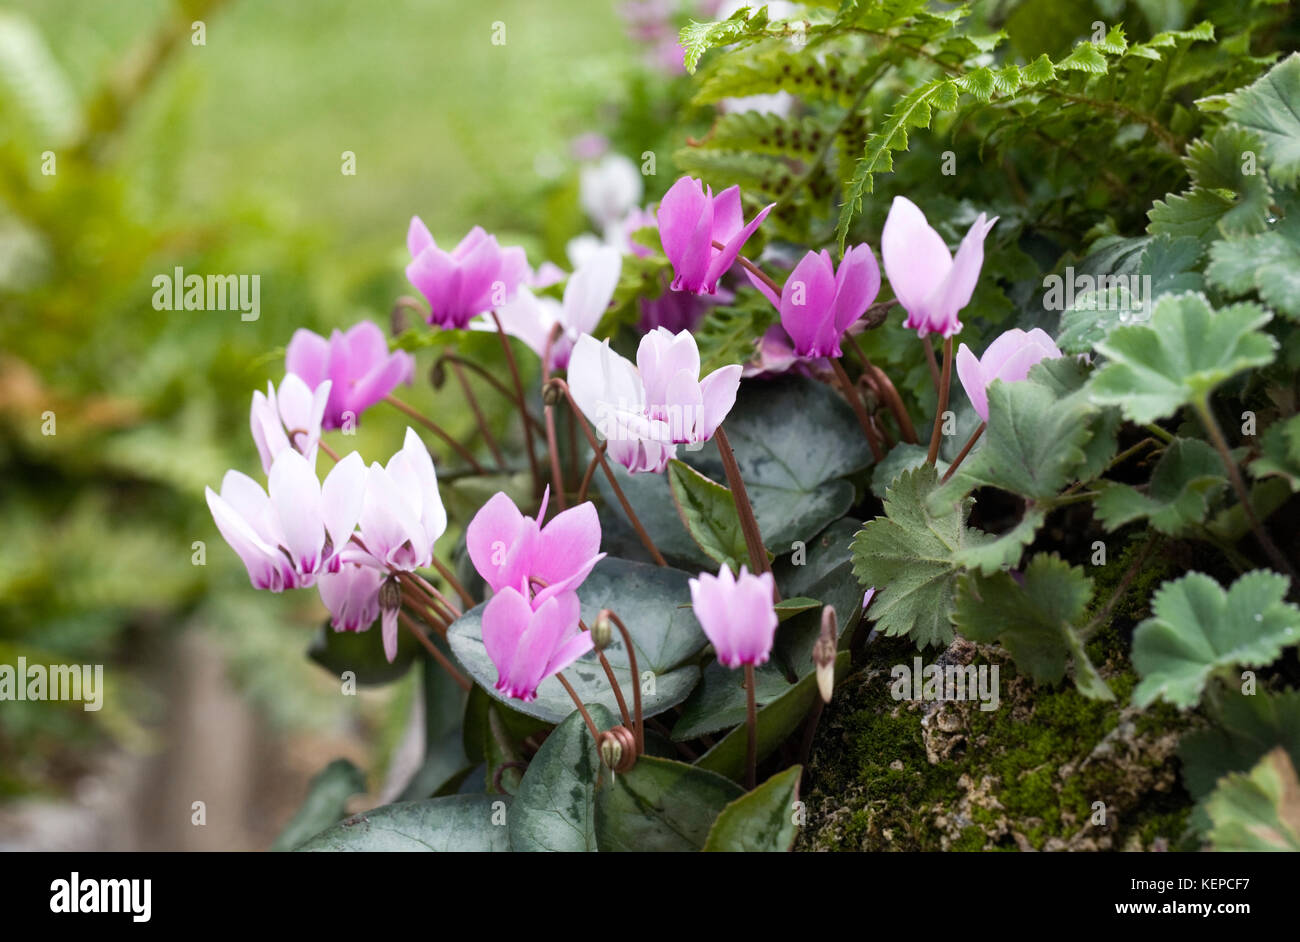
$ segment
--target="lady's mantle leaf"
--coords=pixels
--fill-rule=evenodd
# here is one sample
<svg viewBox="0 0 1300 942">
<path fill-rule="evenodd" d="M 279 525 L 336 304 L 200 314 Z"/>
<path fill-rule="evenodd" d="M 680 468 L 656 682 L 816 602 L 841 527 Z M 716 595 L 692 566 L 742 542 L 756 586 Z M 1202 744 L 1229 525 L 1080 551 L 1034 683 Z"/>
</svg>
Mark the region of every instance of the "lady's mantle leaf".
<svg viewBox="0 0 1300 942">
<path fill-rule="evenodd" d="M 1072 659 L 1075 683 L 1080 692 L 1095 699 L 1110 700 L 1115 696 L 1093 667 L 1074 628 L 1084 613 L 1092 593 L 1092 583 L 1080 567 L 1073 567 L 1053 554 L 1039 554 L 1025 568 L 1022 585 L 1007 572 L 985 577 L 972 573 L 963 578 L 958 592 L 954 620 L 963 636 L 981 643 L 1001 642 L 1018 665 L 1040 683 L 1057 684 L 1065 674 L 1067 659 Z"/>
<path fill-rule="evenodd" d="M 1163 585 L 1155 594 L 1152 607 L 1154 615 L 1137 626 L 1133 641 L 1133 663 L 1142 680 L 1132 694 L 1135 704 L 1144 707 L 1159 697 L 1183 709 L 1195 706 L 1211 673 L 1218 668 L 1265 666 L 1279 656 L 1284 647 L 1300 640 L 1300 610 L 1283 601 L 1290 581 L 1279 574 L 1261 570 L 1242 575 L 1226 593 L 1210 576 L 1194 572 Z"/>
<path fill-rule="evenodd" d="M 1222 460 L 1212 446 L 1200 440 L 1179 438 L 1168 447 L 1155 467 L 1148 490 L 1145 494 L 1133 487 L 1112 482 L 1101 482 L 1097 485 L 1101 492 L 1094 505 L 1097 517 L 1111 532 L 1137 518 L 1149 518 L 1152 526 L 1163 533 L 1175 535 L 1204 520 L 1208 508 L 1207 501 L 1225 482 Z"/>
<path fill-rule="evenodd" d="M 1127 418 L 1142 425 L 1170 415 L 1186 404 L 1202 404 L 1217 385 L 1241 371 L 1266 365 L 1273 360 L 1277 343 L 1260 329 L 1272 316 L 1255 304 L 1241 303 L 1214 311 L 1202 294 L 1166 295 L 1157 302 L 1149 324 L 1125 326 L 1112 331 L 1096 348 L 1110 360 L 1088 384 L 1094 402 L 1119 406 Z"/>
<path fill-rule="evenodd" d="M 1278 746 L 1265 756 L 1248 774 L 1234 773 L 1224 778 L 1208 802 L 1207 809 L 1213 824 L 1210 837 L 1214 849 L 1220 851 L 1300 851 L 1300 785 L 1295 768 L 1285 750 Z"/>
<path fill-rule="evenodd" d="M 1231 95 L 1225 113 L 1232 120 L 1252 130 L 1261 138 L 1271 178 L 1286 186 L 1293 186 L 1300 173 L 1300 116 L 1295 103 L 1300 100 L 1300 54 L 1293 54 L 1272 69 L 1249 87 Z"/>
<path fill-rule="evenodd" d="M 879 589 L 869 612 L 879 630 L 888 636 L 910 635 L 919 646 L 949 644 L 953 637 L 950 615 L 961 565 L 956 557 L 964 550 L 989 542 L 988 536 L 965 526 L 970 503 L 966 501 L 937 515 L 927 508 L 927 498 L 937 488 L 937 474 L 931 466 L 902 473 L 888 491 L 884 505 L 885 515 L 868 522 L 857 534 L 852 545 L 854 572 L 861 584 Z"/>
<path fill-rule="evenodd" d="M 703 850 L 709 852 L 786 852 L 792 849 L 798 831 L 794 822 L 794 805 L 797 800 L 802 767 L 795 765 L 774 776 L 753 791 L 734 801 L 721 812 L 710 831 Z"/>
</svg>

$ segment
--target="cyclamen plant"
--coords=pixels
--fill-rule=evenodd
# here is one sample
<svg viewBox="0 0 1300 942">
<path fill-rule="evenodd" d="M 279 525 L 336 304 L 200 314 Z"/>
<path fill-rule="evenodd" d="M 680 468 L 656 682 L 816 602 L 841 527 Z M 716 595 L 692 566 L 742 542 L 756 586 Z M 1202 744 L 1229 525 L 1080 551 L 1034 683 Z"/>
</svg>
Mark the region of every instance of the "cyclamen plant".
<svg viewBox="0 0 1300 942">
<path fill-rule="evenodd" d="M 826 705 L 851 671 L 866 684 L 875 654 L 895 640 L 1014 667 L 1036 691 L 1068 686 L 1083 701 L 1199 707 L 1228 739 L 1235 724 L 1252 725 L 1250 744 L 1210 751 L 1187 738 L 1205 776 L 1188 786 L 1210 822 L 1199 836 L 1222 847 L 1249 840 L 1296 785 L 1293 699 L 1277 708 L 1288 717 L 1260 733 L 1261 721 L 1245 722 L 1235 694 L 1242 668 L 1267 669 L 1300 638 L 1293 546 L 1268 521 L 1300 485 L 1294 392 L 1269 373 L 1257 389 L 1243 381 L 1294 342 L 1298 305 L 1280 272 L 1253 269 L 1250 252 L 1295 248 L 1295 150 L 1279 142 L 1300 127 L 1271 106 L 1260 82 L 1300 100 L 1300 58 L 1285 59 L 1264 77 L 1226 74 L 1191 144 L 1132 103 L 1101 110 L 1133 124 L 1105 136 L 1108 148 L 1147 134 L 1161 166 L 1188 164 L 1189 193 L 1153 206 L 1147 234 L 1126 237 L 1099 222 L 1091 263 L 1131 256 L 1132 268 L 1160 278 L 1144 302 L 1050 312 L 1019 243 L 1043 239 L 1034 211 L 991 197 L 956 202 L 929 186 L 870 202 L 875 177 L 962 96 L 1012 112 L 1029 94 L 1069 100 L 1109 93 L 1091 82 L 1111 68 L 1136 81 L 1171 54 L 1212 38 L 1212 30 L 1163 33 L 1131 46 L 1122 31 L 1079 44 L 1069 56 L 989 65 L 1000 39 L 954 32 L 961 17 L 846 2 L 837 13 L 774 21 L 764 9 L 690 26 L 681 33 L 686 68 L 723 49 L 702 85 L 704 100 L 785 89 L 794 63 L 813 85 L 838 88 L 827 61 L 854 65 L 846 113 L 807 106 L 806 126 L 848 153 L 847 172 L 837 174 L 831 150 L 782 152 L 795 133 L 785 117 L 727 112 L 677 160 L 699 170 L 674 181 L 654 209 L 623 181 L 601 182 L 587 203 L 605 241 L 587 248 L 561 290 L 517 249 L 476 228 L 452 252 L 411 221 L 407 274 L 426 325 L 399 336 L 392 352 L 363 324 L 327 340 L 301 331 L 290 344 L 285 378 L 252 402 L 252 430 L 268 489 L 232 470 L 211 510 L 256 587 L 270 591 L 317 586 L 333 627 L 321 659 L 335 670 L 358 670 L 358 654 L 329 650 L 338 635 L 367 635 L 375 623 L 386 664 L 410 664 L 398 628 L 423 650 L 426 703 L 450 712 L 466 736 L 429 744 L 431 769 L 460 769 L 435 780 L 418 774 L 398 804 L 368 813 L 386 829 L 457 832 L 467 847 L 516 850 L 788 850 L 798 837 L 801 786 Z M 502 473 L 392 393 L 414 375 L 410 352 L 494 331 L 510 380 L 454 351 L 438 363 L 477 369 L 516 411 L 515 445 L 507 454 L 485 422 L 479 428 Z M 446 442 L 453 454 L 437 462 L 411 427 L 386 466 L 337 455 L 326 436 L 383 400 Z M 1163 582 L 1128 637 L 1098 650 L 1108 619 L 1155 551 L 1194 542 L 1216 573 L 1237 571 L 1229 589 L 1199 571 Z M 1236 206 L 1220 192 L 1258 183 L 1223 179 L 1218 150 L 1249 139 L 1263 155 L 1272 216 L 1235 226 Z M 1141 522 L 1119 574 L 1096 600 L 1089 570 L 1062 556 L 1078 548 L 1047 520 L 1109 538 Z M 448 521 L 436 469 L 456 461 L 495 491 L 467 520 Z M 906 75 L 923 74 L 867 135 L 858 120 L 868 102 L 887 103 L 875 82 L 919 42 Z M 1252 443 L 1231 440 L 1220 424 L 1222 399 L 1250 402 L 1271 424 Z M 365 827 L 326 829 L 306 847 L 381 846 Z M 464 811 L 509 806 L 504 832 Z M 745 174 L 764 154 L 782 162 L 777 176 Z M 790 35 L 812 36 L 820 50 L 786 48 Z"/>
</svg>

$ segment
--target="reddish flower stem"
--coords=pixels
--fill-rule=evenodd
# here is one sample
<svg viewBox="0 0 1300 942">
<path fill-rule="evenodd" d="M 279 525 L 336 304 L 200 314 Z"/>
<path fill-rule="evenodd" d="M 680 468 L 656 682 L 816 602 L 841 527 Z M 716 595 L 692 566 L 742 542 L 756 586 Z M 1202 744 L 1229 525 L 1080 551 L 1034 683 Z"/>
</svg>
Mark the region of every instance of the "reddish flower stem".
<svg viewBox="0 0 1300 942">
<path fill-rule="evenodd" d="M 557 672 L 555 676 L 567 691 L 583 718 L 595 742 L 599 745 L 600 739 L 600 732 L 586 708 L 570 683 L 561 672 Z"/>
<path fill-rule="evenodd" d="M 947 409 L 949 395 L 953 357 L 953 337 L 947 337 L 944 344 L 944 361 L 942 373 L 939 385 L 939 394 L 934 424 L 926 462 L 932 466 L 936 464 L 941 440 L 941 432 L 944 414 Z"/>
<path fill-rule="evenodd" d="M 392 405 L 428 429 L 448 443 L 461 457 L 469 463 L 476 473 L 483 474 L 485 470 L 468 450 L 458 441 L 434 422 L 409 405 L 389 393 L 385 397 L 385 401 Z"/>
<path fill-rule="evenodd" d="M 405 611 L 399 610 L 398 615 L 403 624 L 411 631 L 435 660 L 452 678 L 462 689 L 469 691 L 472 687 L 472 683 L 460 673 L 437 647 L 418 627 Z"/>
<path fill-rule="evenodd" d="M 551 474 L 551 484 L 559 511 L 563 512 L 566 508 L 563 478 L 556 430 L 555 411 L 552 405 L 546 402 L 544 397 L 544 417 Z M 550 363 L 552 348 L 562 329 L 561 324 L 555 324 L 549 334 L 542 358 L 543 389 L 550 380 Z"/>
<path fill-rule="evenodd" d="M 638 755 L 643 754 L 645 749 L 644 728 L 644 717 L 641 694 L 641 682 L 635 648 L 628 630 L 619 616 L 611 611 L 605 610 L 611 620 L 618 629 L 624 642 L 629 661 L 629 665 L 633 680 L 633 687 L 635 718 L 634 732 Z"/>
<path fill-rule="evenodd" d="M 856 387 L 852 382 L 838 359 L 829 360 L 837 382 L 849 404 L 852 408 L 872 451 L 873 461 L 880 462 L 884 456 L 883 446 L 878 433 L 872 424 Z"/>
<path fill-rule="evenodd" d="M 517 363 L 508 338 L 497 314 L 494 310 L 491 314 L 501 343 L 513 381 L 518 407 L 525 423 L 524 434 L 535 496 L 541 496 L 541 477 L 532 438 L 527 429 L 527 402 Z"/>
<path fill-rule="evenodd" d="M 987 422 L 982 422 L 975 431 L 940 479 L 940 483 L 944 483 L 949 480 L 987 428 Z"/>
<path fill-rule="evenodd" d="M 744 672 L 747 700 L 747 749 L 746 772 L 746 788 L 751 791 L 756 787 L 757 733 L 756 686 L 754 666 L 746 663 Z"/>
<path fill-rule="evenodd" d="M 491 432 L 489 424 L 474 394 L 463 369 L 459 363 L 453 361 L 451 365 L 464 396 L 472 411 L 484 440 L 492 454 L 498 469 L 504 471 L 506 466 L 503 455 L 495 438 Z"/>
</svg>

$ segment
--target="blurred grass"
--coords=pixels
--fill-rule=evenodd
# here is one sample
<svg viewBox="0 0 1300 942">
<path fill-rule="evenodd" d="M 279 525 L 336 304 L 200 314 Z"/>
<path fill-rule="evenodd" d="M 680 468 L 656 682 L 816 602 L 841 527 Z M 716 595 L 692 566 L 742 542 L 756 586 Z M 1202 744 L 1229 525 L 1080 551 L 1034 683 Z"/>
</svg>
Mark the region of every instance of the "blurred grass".
<svg viewBox="0 0 1300 942">
<path fill-rule="evenodd" d="M 570 137 L 606 125 L 630 54 L 614 6 L 604 0 L 567 0 L 562 6 L 517 0 L 476 3 L 210 0 L 16 0 L 0 13 L 0 512 L 9 534 L 0 547 L 0 649 L 109 664 L 107 674 L 130 677 L 160 635 L 188 622 L 204 624 L 222 639 L 245 692 L 279 725 L 329 724 L 345 710 L 333 681 L 300 656 L 325 614 L 314 591 L 272 596 L 252 591 L 242 567 L 214 529 L 201 495 L 229 467 L 258 473 L 247 421 L 250 393 L 283 373 L 279 351 L 298 325 L 325 331 L 368 317 L 386 327 L 391 301 L 410 290 L 403 273 L 409 216 L 420 214 L 440 240 L 455 242 L 476 222 L 529 250 L 531 262 L 562 258 L 563 243 L 583 225 L 574 208 Z M 123 743 L 167 708 L 148 693 L 125 684 L 102 713 L 0 709 L 0 794 L 49 783 L 60 764 L 48 758 L 108 735 Z M 262 317 L 244 323 L 237 312 L 154 311 L 151 280 L 179 265 L 189 273 L 259 273 Z M 399 392 L 462 437 L 474 427 L 456 391 L 429 389 L 424 353 L 415 388 Z M 402 417 L 380 405 L 364 417 L 356 437 L 335 443 L 385 461 L 401 440 Z M 192 46 L 190 21 L 204 19 L 206 45 Z M 207 543 L 207 565 L 190 562 L 195 540 Z M 356 154 L 356 176 L 340 173 L 344 150 Z M 40 173 L 45 151 L 55 151 L 57 174 Z M 57 435 L 40 433 L 46 411 L 57 416 Z M 491 44 L 497 21 L 505 24 L 505 45 Z"/>
</svg>

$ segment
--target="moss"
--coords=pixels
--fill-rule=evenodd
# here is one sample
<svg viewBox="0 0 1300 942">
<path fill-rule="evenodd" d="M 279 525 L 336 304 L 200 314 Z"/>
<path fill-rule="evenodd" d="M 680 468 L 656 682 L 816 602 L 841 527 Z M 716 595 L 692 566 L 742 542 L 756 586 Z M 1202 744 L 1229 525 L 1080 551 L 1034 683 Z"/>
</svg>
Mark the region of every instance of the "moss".
<svg viewBox="0 0 1300 942">
<path fill-rule="evenodd" d="M 910 663 L 916 653 L 907 639 L 879 639 L 869 644 L 864 668 L 842 686 L 821 721 L 808 772 L 810 824 L 801 837 L 801 848 L 823 850 L 1137 849 L 1172 845 L 1185 829 L 1191 800 L 1177 783 L 1175 750 L 1188 718 L 1163 704 L 1141 711 L 1129 703 L 1137 678 L 1127 659 L 1132 627 L 1147 615 L 1146 601 L 1167 573 L 1167 563 L 1149 557 L 1111 609 L 1106 623 L 1087 640 L 1087 652 L 1116 696 L 1112 702 L 1088 700 L 1067 680 L 1057 687 L 1038 686 L 1020 674 L 1002 650 L 959 640 L 944 653 L 924 655 L 924 661 L 999 666 L 1001 699 L 999 710 L 981 711 L 976 703 L 894 701 L 889 693 L 890 667 Z M 1092 618 L 1103 609 L 1140 547 L 1128 546 L 1110 566 L 1096 567 Z M 1099 801 L 1105 808 L 1105 825 L 1094 823 Z"/>
</svg>

